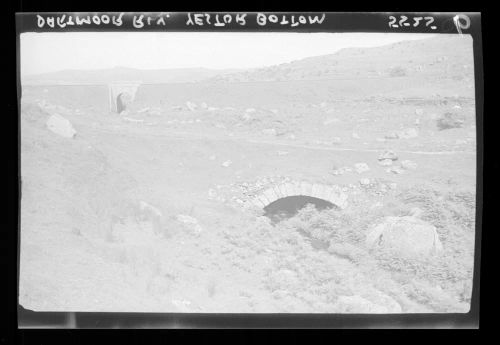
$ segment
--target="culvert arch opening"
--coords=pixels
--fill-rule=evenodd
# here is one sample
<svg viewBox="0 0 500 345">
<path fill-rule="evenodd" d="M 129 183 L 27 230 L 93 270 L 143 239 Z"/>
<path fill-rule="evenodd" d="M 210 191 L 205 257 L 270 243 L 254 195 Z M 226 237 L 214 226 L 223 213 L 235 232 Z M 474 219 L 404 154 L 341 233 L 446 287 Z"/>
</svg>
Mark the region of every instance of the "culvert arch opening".
<svg viewBox="0 0 500 345">
<path fill-rule="evenodd" d="M 303 195 L 299 195 L 295 196 L 289 196 L 278 199 L 264 207 L 264 216 L 268 217 L 274 225 L 277 223 L 295 216 L 298 212 L 309 204 L 311 204 L 319 211 L 335 208 L 339 208 L 334 204 L 324 199 Z"/>
<path fill-rule="evenodd" d="M 121 112 L 126 110 L 128 105 L 129 105 L 131 97 L 127 92 L 122 92 L 120 93 L 119 93 L 116 99 L 117 113 L 121 113 Z"/>
</svg>

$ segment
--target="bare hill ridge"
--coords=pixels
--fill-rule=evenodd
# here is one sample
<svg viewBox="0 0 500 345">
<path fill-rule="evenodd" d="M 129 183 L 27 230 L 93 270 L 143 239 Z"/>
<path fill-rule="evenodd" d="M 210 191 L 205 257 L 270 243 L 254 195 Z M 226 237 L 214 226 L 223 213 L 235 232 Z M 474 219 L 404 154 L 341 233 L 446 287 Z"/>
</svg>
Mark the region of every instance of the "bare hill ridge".
<svg viewBox="0 0 500 345">
<path fill-rule="evenodd" d="M 403 41 L 385 46 L 366 48 L 344 48 L 333 54 L 306 58 L 288 63 L 253 69 L 239 70 L 230 69 L 222 70 L 199 68 L 145 70 L 121 67 L 97 70 L 66 70 L 50 73 L 22 77 L 23 84 L 104 84 L 115 81 L 140 81 L 147 84 L 200 82 L 238 82 L 304 80 L 396 77 L 403 76 L 429 76 L 436 80 L 443 78 L 461 80 L 466 72 L 473 68 L 473 59 L 472 40 L 470 36 L 440 35 L 426 39 L 411 41 Z"/>
<path fill-rule="evenodd" d="M 226 73 L 235 72 L 235 69 L 219 70 L 203 68 L 160 69 L 154 70 L 146 70 L 123 67 L 114 67 L 116 68 L 93 70 L 64 70 L 56 72 L 25 76 L 21 80 L 26 84 L 58 84 L 63 83 L 86 84 L 105 84 L 115 81 L 140 81 L 147 84 L 164 83 L 189 82 L 195 82 L 218 75 L 222 75 Z"/>
<path fill-rule="evenodd" d="M 414 75 L 423 76 L 431 76 L 435 78 L 461 78 L 465 69 L 473 69 L 473 60 L 472 39 L 467 36 L 461 37 L 454 35 L 442 35 L 422 40 L 404 41 L 384 46 L 367 48 L 350 48 L 342 49 L 333 54 L 306 58 L 288 63 L 223 75 L 216 76 L 211 80 L 218 81 L 266 81 L 326 79 L 335 78 L 357 78 L 410 76 Z"/>
</svg>

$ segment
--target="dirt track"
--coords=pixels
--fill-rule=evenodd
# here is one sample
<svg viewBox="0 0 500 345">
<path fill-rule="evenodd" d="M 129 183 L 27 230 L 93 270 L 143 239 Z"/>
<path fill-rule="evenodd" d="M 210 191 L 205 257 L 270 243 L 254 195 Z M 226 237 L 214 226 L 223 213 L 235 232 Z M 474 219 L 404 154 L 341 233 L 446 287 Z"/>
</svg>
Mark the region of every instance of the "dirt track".
<svg viewBox="0 0 500 345">
<path fill-rule="evenodd" d="M 20 303 L 33 310 L 216 312 L 389 312 L 467 312 L 470 299 L 475 226 L 476 141 L 474 93 L 465 82 L 419 76 L 385 79 L 382 84 L 328 81 L 281 83 L 226 83 L 210 85 L 205 83 L 147 86 L 138 93 L 136 101 L 127 114 L 110 114 L 102 87 L 24 87 L 21 120 L 21 169 L 22 179 Z M 304 180 L 338 186 L 348 194 L 349 207 L 339 213 L 335 210 L 317 212 L 309 210 L 275 226 L 258 210 L 246 211 L 233 205 L 231 197 L 240 197 L 239 187 L 282 179 Z M 445 249 L 439 255 L 410 262 L 368 252 L 362 241 L 367 231 L 384 217 L 407 215 L 414 206 L 424 210 L 424 219 L 435 226 Z M 45 122 L 52 112 L 69 119 L 78 133 L 74 139 L 62 138 L 46 129 Z M 396 152 L 399 162 L 410 159 L 417 167 L 394 174 L 379 164 L 378 156 L 387 149 Z M 436 118 L 451 110 L 465 117 L 464 126 L 440 131 L 436 126 Z M 328 224 L 330 247 L 316 248 L 314 238 L 304 236 L 297 229 L 321 228 Z M 413 138 L 385 139 L 387 133 L 415 128 L 419 134 Z M 186 108 L 187 101 L 215 108 L 191 111 Z M 368 164 L 369 170 L 358 174 L 353 167 L 358 163 Z M 417 96 L 427 101 L 417 106 L 409 101 Z M 352 170 L 338 175 L 332 172 L 348 166 Z M 446 97 L 451 101 L 441 104 L 434 100 Z M 141 201 L 152 207 L 141 210 Z M 154 210 L 161 212 L 161 217 L 152 216 Z"/>
</svg>

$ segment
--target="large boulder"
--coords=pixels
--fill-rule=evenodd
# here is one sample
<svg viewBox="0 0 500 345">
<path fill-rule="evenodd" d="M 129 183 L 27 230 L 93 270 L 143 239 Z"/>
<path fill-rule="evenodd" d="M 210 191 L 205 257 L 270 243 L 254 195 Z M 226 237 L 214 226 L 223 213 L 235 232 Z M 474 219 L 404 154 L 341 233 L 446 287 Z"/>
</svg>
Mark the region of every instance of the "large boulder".
<svg viewBox="0 0 500 345">
<path fill-rule="evenodd" d="M 182 215 L 182 214 L 177 216 L 177 221 L 178 221 L 184 224 L 191 234 L 199 235 L 202 231 L 203 230 L 199 223 L 197 219 L 188 215 Z"/>
<path fill-rule="evenodd" d="M 370 170 L 369 166 L 365 163 L 356 163 L 354 166 L 356 172 L 360 174 L 366 172 Z"/>
<path fill-rule="evenodd" d="M 53 132 L 63 137 L 68 138 L 73 138 L 76 134 L 76 132 L 72 125 L 70 121 L 61 116 L 56 114 L 50 116 L 46 123 L 48 129 Z"/>
<path fill-rule="evenodd" d="M 436 229 L 432 224 L 412 216 L 405 216 L 403 217 L 386 217 L 383 222 L 369 230 L 366 239 L 366 245 L 370 248 L 375 249 L 388 250 L 404 256 L 427 255 L 442 250 L 442 245 L 439 239 Z"/>
<path fill-rule="evenodd" d="M 395 161 L 393 160 L 398 160 L 398 157 L 393 151 L 387 150 L 380 155 L 379 154 L 378 160 L 380 161 L 387 160 L 389 159 Z"/>
<path fill-rule="evenodd" d="M 197 107 L 196 103 L 189 101 L 187 101 L 186 104 L 187 108 L 191 111 L 196 111 L 198 107 Z"/>
</svg>

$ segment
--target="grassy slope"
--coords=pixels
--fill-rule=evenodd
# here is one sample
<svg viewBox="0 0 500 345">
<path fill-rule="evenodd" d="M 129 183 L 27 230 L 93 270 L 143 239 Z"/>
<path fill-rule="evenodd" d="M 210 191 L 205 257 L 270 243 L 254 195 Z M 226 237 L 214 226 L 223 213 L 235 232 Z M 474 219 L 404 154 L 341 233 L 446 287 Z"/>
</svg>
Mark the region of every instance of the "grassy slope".
<svg viewBox="0 0 500 345">
<path fill-rule="evenodd" d="M 408 76 L 371 83 L 326 81 L 281 83 L 194 84 L 143 88 L 138 94 L 135 111 L 145 106 L 159 108 L 159 114 L 129 113 L 146 123 L 129 123 L 106 111 L 106 89 L 46 87 L 24 89 L 21 115 L 23 180 L 20 302 L 32 309 L 259 312 L 328 312 L 347 311 L 338 298 L 342 296 L 361 296 L 379 309 L 397 302 L 405 312 L 446 311 L 466 311 L 470 290 L 474 227 L 475 157 L 474 103 L 466 81 L 428 80 L 421 76 Z M 226 191 L 240 183 L 277 174 L 348 186 L 350 205 L 345 214 L 306 212 L 276 228 L 258 215 L 245 213 L 206 198 L 208 189 L 219 186 Z M 369 226 L 385 215 L 402 215 L 415 205 L 424 209 L 426 219 L 436 226 L 445 247 L 444 254 L 426 261 L 409 262 L 367 253 L 359 241 Z M 79 134 L 70 141 L 53 135 L 43 126 L 48 115 L 35 104 L 36 98 L 64 106 L 48 109 L 71 120 Z M 401 175 L 388 174 L 377 163 L 378 153 L 385 148 L 394 149 L 401 158 L 415 161 L 419 168 Z M 438 132 L 433 114 L 441 114 L 460 104 L 466 119 L 465 127 Z M 164 216 L 157 233 L 149 222 L 139 222 L 131 216 L 141 199 L 159 208 Z M 323 236 L 337 244 L 330 250 L 316 250 L 297 228 L 323 228 L 317 224 L 326 224 Z M 416 118 L 421 119 L 419 138 L 381 142 L 375 140 L 389 131 L 412 127 Z M 194 112 L 170 109 L 174 105 L 182 105 L 188 100 L 231 109 Z M 332 169 L 365 161 L 372 169 L 360 176 L 354 172 L 334 177 Z M 196 217 L 203 229 L 199 235 L 175 219 L 179 213 Z M 112 219 L 123 220 L 114 227 L 123 240 L 111 242 L 105 240 Z M 405 151 L 450 151 L 465 151 L 454 155 L 423 155 Z M 271 138 L 260 131 L 271 126 L 287 134 Z M 358 186 L 360 177 L 368 177 L 373 183 L 369 190 Z M 394 181 L 398 188 L 380 194 L 379 187 Z M 242 117 L 248 107 L 257 108 L 250 121 Z M 332 136 L 341 138 L 341 144 L 324 145 Z M 234 162 L 228 169 L 220 166 L 226 159 Z M 339 121 L 324 126 L 324 121 L 334 117 Z M 423 115 L 415 115 L 416 107 L 424 110 Z M 411 102 L 411 97 L 421 97 L 420 103 Z M 276 152 L 285 150 L 289 155 L 279 156 Z M 437 103 L 448 96 L 448 104 Z M 354 130 L 361 139 L 351 137 Z M 355 151 L 331 151 L 348 148 Z M 469 136 L 471 140 L 456 144 Z M 89 97 L 81 97 L 83 89 Z"/>
</svg>

